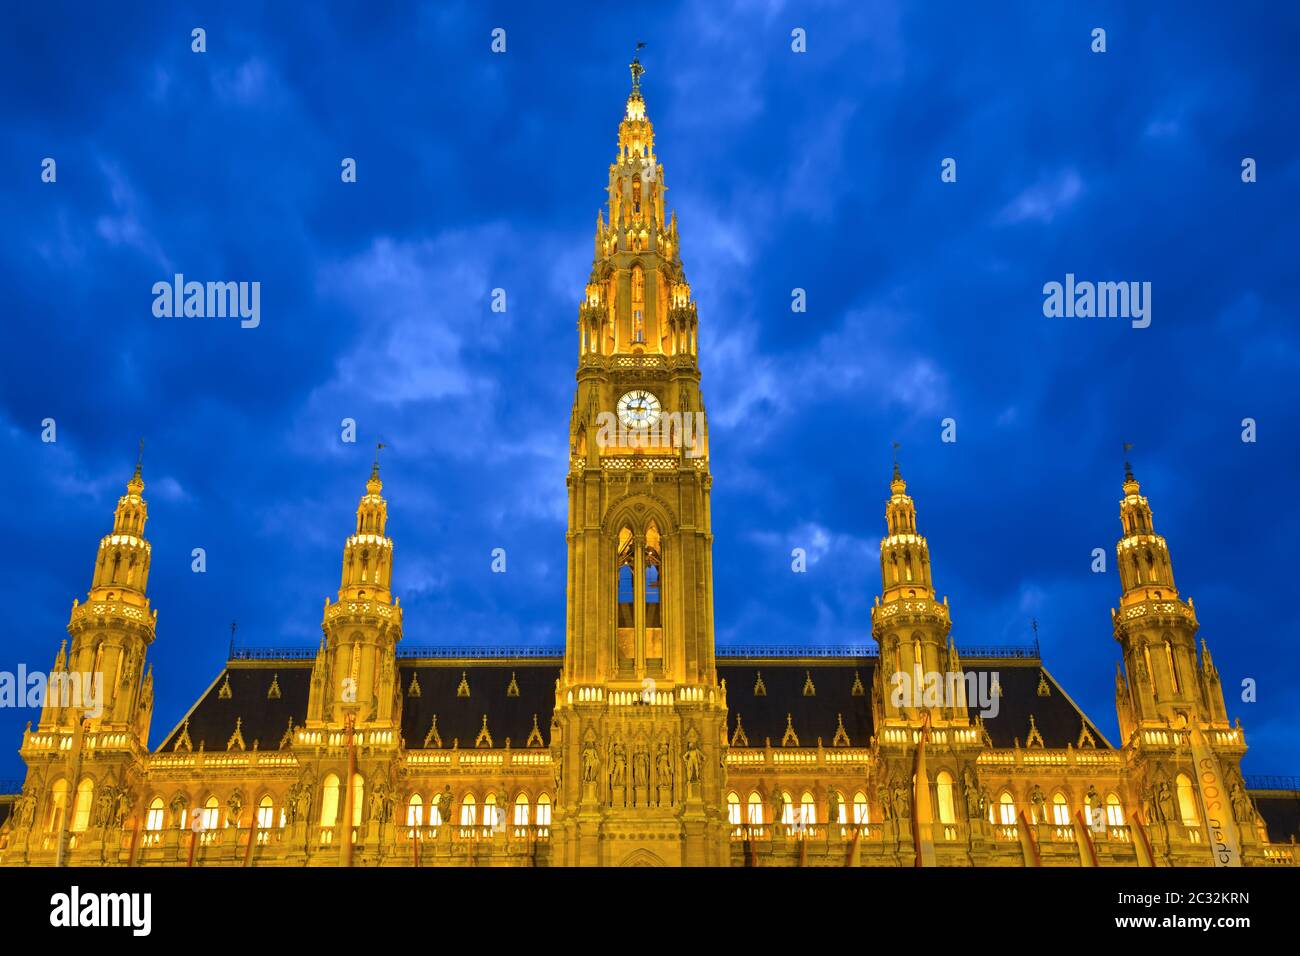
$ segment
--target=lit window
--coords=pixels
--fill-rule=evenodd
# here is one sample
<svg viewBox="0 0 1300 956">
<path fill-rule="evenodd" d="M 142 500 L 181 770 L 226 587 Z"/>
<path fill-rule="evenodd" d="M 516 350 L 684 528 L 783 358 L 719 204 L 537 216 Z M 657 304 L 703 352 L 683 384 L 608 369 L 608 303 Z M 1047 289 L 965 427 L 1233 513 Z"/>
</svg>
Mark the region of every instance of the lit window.
<svg viewBox="0 0 1300 956">
<path fill-rule="evenodd" d="M 362 824 L 364 809 L 364 795 L 365 787 L 363 777 L 358 772 L 352 779 L 353 788 L 352 827 L 358 827 Z"/>
<path fill-rule="evenodd" d="M 94 783 L 92 779 L 87 777 L 78 784 L 74 805 L 71 828 L 73 832 L 84 832 L 89 826 L 94 790 Z"/>
<path fill-rule="evenodd" d="M 211 795 L 205 803 L 200 822 L 200 828 L 205 831 L 215 830 L 218 826 L 219 808 L 219 804 L 215 795 Z"/>
<path fill-rule="evenodd" d="M 544 793 L 539 796 L 536 811 L 536 825 L 539 827 L 549 827 L 551 820 L 551 803 L 548 795 Z"/>
<path fill-rule="evenodd" d="M 47 832 L 56 832 L 61 829 L 64 816 L 67 808 L 68 784 L 65 779 L 59 779 L 53 785 L 51 792 L 51 804 L 47 821 Z"/>
<path fill-rule="evenodd" d="M 854 795 L 853 802 L 853 821 L 855 825 L 864 825 L 869 823 L 869 807 L 866 795 L 860 791 Z"/>
<path fill-rule="evenodd" d="M 1200 827 L 1200 817 L 1196 804 L 1196 797 L 1191 780 L 1186 774 L 1181 773 L 1177 776 L 1176 785 L 1178 803 L 1181 819 L 1184 825 L 1191 827 Z"/>
<path fill-rule="evenodd" d="M 1057 825 L 1067 825 L 1069 822 L 1069 811 L 1066 798 L 1063 793 L 1057 792 L 1053 798 L 1052 805 L 1053 823 Z"/>
<path fill-rule="evenodd" d="M 435 796 L 431 801 L 428 810 L 428 818 L 429 826 L 440 826 L 443 822 L 441 815 L 440 802 Z"/>
<path fill-rule="evenodd" d="M 1124 817 L 1123 808 L 1119 798 L 1116 794 L 1112 793 L 1106 797 L 1106 812 L 1107 824 L 1110 826 L 1124 826 Z"/>
<path fill-rule="evenodd" d="M 475 825 L 477 821 L 477 809 L 476 802 L 472 794 L 466 794 L 462 802 L 460 825 L 464 827 L 470 827 Z"/>
<path fill-rule="evenodd" d="M 747 822 L 751 825 L 763 825 L 763 806 L 761 798 L 757 792 L 751 792 L 747 804 Z"/>
<path fill-rule="evenodd" d="M 495 794 L 490 793 L 486 795 L 483 811 L 483 824 L 487 827 L 495 827 L 499 820 Z"/>
<path fill-rule="evenodd" d="M 737 794 L 730 792 L 727 796 L 727 811 L 729 824 L 736 827 L 742 823 L 742 816 L 740 800 Z"/>
<path fill-rule="evenodd" d="M 516 798 L 514 806 L 514 825 L 522 827 L 529 825 L 529 813 L 530 807 L 528 798 L 526 794 L 522 792 Z"/>
<path fill-rule="evenodd" d="M 261 800 L 258 807 L 256 825 L 259 830 L 265 830 L 273 828 L 275 824 L 275 816 L 273 800 L 270 795 L 266 795 Z"/>
<path fill-rule="evenodd" d="M 805 791 L 802 796 L 800 807 L 799 821 L 801 825 L 814 825 L 816 822 L 816 808 L 812 793 Z"/>
<path fill-rule="evenodd" d="M 1002 825 L 1010 825 L 1016 823 L 1016 809 L 1014 799 L 1010 792 L 1003 791 L 999 801 L 999 818 Z"/>
<path fill-rule="evenodd" d="M 953 777 L 946 771 L 941 771 L 936 778 L 936 787 L 939 821 L 943 824 L 955 824 L 955 814 L 953 789 Z"/>
<path fill-rule="evenodd" d="M 149 806 L 146 816 L 145 829 L 149 831 L 158 831 L 163 829 L 165 812 L 163 802 L 160 797 L 155 797 Z"/>
<path fill-rule="evenodd" d="M 324 828 L 334 827 L 337 822 L 340 792 L 340 779 L 336 774 L 330 773 L 325 778 L 322 788 L 322 796 L 320 826 Z"/>
<path fill-rule="evenodd" d="M 417 793 L 413 793 L 408 802 L 407 821 L 406 825 L 409 827 L 418 827 L 422 826 L 423 820 L 423 805 L 421 796 Z"/>
</svg>

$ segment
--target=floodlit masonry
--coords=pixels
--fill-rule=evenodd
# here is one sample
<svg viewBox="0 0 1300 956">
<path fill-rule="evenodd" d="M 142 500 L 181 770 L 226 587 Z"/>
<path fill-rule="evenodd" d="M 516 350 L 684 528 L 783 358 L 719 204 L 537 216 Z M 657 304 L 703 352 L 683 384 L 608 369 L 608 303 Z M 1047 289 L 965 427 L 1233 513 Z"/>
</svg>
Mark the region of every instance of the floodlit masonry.
<svg viewBox="0 0 1300 956">
<path fill-rule="evenodd" d="M 913 497 L 897 467 L 887 486 L 880 586 L 870 618 L 872 648 L 786 647 L 764 634 L 752 648 L 715 647 L 712 575 L 711 464 L 698 361 L 698 314 L 682 264 L 677 218 L 665 215 L 664 185 L 636 63 L 578 317 L 576 389 L 569 427 L 566 642 L 562 652 L 523 648 L 448 648 L 405 641 L 402 607 L 390 588 L 395 550 L 378 465 L 370 474 L 344 545 L 338 598 L 325 603 L 319 648 L 236 648 L 200 700 L 152 745 L 153 675 L 145 660 L 158 628 L 146 589 L 150 562 L 143 477 L 137 466 L 99 550 L 88 599 L 75 605 L 53 670 L 109 673 L 98 718 L 52 699 L 19 742 L 27 770 L 20 792 L 0 805 L 2 865 L 561 866 L 586 865 L 1067 866 L 1296 865 L 1282 789 L 1248 791 L 1240 767 L 1246 732 L 1229 718 L 1222 686 L 1191 602 L 1175 588 L 1170 551 L 1131 470 L 1122 481 L 1118 559 L 1121 593 L 1108 625 L 1120 653 L 1114 680 L 1121 738 L 1113 746 L 1062 689 L 1033 649 L 956 645 L 948 600 L 938 596 Z M 702 422 L 696 457 L 609 446 L 595 438 L 601 415 L 614 409 L 630 428 L 674 412 Z M 891 699 L 886 674 L 997 672 L 997 712 L 981 715 L 976 700 Z M 1098 608 L 1094 640 L 1099 666 L 1110 666 L 1104 616 Z"/>
</svg>

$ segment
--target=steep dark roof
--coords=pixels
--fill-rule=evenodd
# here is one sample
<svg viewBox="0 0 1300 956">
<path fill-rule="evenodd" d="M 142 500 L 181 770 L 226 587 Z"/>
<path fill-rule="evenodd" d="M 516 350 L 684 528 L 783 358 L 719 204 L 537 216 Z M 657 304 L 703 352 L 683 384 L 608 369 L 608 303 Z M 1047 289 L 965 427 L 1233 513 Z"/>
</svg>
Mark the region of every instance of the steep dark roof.
<svg viewBox="0 0 1300 956">
<path fill-rule="evenodd" d="M 399 662 L 402 697 L 402 733 L 407 748 L 422 749 L 435 714 L 443 747 L 473 748 L 486 716 L 493 746 L 524 748 L 533 726 L 533 715 L 547 745 L 559 663 L 553 658 L 490 661 L 418 660 Z M 719 676 L 727 682 L 729 707 L 728 740 L 735 731 L 737 714 L 751 747 L 762 747 L 768 737 L 775 748 L 781 746 L 789 713 L 800 747 L 832 746 L 840 714 L 851 746 L 867 747 L 874 732 L 869 695 L 877 661 L 873 658 L 806 659 L 725 659 L 718 665 Z M 299 726 L 305 721 L 312 661 L 302 659 L 231 661 L 188 715 L 190 737 L 194 750 L 225 751 L 239 718 L 246 748 L 277 749 L 291 718 Z M 994 747 L 1028 746 L 1031 713 L 1048 749 L 1077 745 L 1085 718 L 1035 658 L 965 662 L 967 672 L 996 672 L 1002 689 L 997 716 L 983 718 Z M 159 751 L 171 751 L 183 730 L 183 722 L 160 744 Z M 1090 721 L 1086 722 L 1099 749 L 1110 746 Z M 760 671 L 767 696 L 756 697 L 753 690 Z M 862 680 L 863 697 L 851 694 L 856 675 Z M 469 688 L 468 698 L 456 694 L 463 675 Z M 815 695 L 804 696 L 804 684 L 810 675 Z M 506 695 L 513 675 L 520 696 Z M 420 696 L 408 694 L 414 676 L 418 680 Z M 278 699 L 267 695 L 274 681 L 280 689 Z M 1040 682 L 1047 688 L 1047 696 L 1039 696 Z M 230 696 L 221 696 L 228 678 Z"/>
<path fill-rule="evenodd" d="M 996 672 L 1002 690 L 997 717 L 984 717 L 984 724 L 995 748 L 1011 748 L 1018 739 L 1022 748 L 1028 745 L 1031 714 L 1047 748 L 1062 749 L 1069 745 L 1078 746 L 1081 728 L 1085 721 L 1098 749 L 1112 749 L 1094 724 L 1088 720 L 1037 660 L 998 660 L 986 662 L 963 662 L 965 671 Z M 1048 694 L 1039 696 L 1040 679 L 1045 682 Z M 978 710 L 972 707 L 972 717 Z"/>
<path fill-rule="evenodd" d="M 871 657 L 830 662 L 810 660 L 729 661 L 719 665 L 719 676 L 727 681 L 729 716 L 728 739 L 734 734 L 738 713 L 750 746 L 761 747 L 767 737 L 775 748 L 780 746 L 786 731 L 788 713 L 800 746 L 813 747 L 821 736 L 824 746 L 831 747 L 840 713 L 851 746 L 867 746 L 874 731 L 869 696 L 877 660 Z M 983 720 L 995 748 L 1010 748 L 1018 738 L 1022 747 L 1028 746 L 1031 714 L 1046 747 L 1060 749 L 1077 744 L 1085 721 L 1099 749 L 1110 749 L 1106 740 L 1043 669 L 1040 661 L 1030 659 L 965 662 L 964 671 L 991 675 L 995 672 L 1002 691 L 996 714 Z M 859 676 L 866 694 L 858 698 L 852 695 L 855 674 Z M 754 689 L 760 672 L 767 696 L 755 696 Z M 810 675 L 816 696 L 804 696 L 803 688 Z M 1040 679 L 1045 682 L 1047 696 L 1039 696 Z M 972 718 L 979 712 L 979 706 L 970 706 Z"/>
<path fill-rule="evenodd" d="M 291 718 L 298 724 L 304 722 L 308 703 L 311 667 L 310 662 L 286 661 L 251 664 L 230 662 L 188 714 L 188 732 L 194 750 L 225 751 L 239 720 L 241 733 L 247 749 L 251 750 L 256 739 L 261 750 L 277 750 Z M 156 749 L 170 753 L 182 733 L 185 725 L 183 720 Z M 278 698 L 268 696 L 274 681 L 281 693 Z M 221 690 L 229 678 L 230 696 L 224 699 Z"/>
<path fill-rule="evenodd" d="M 869 695 L 874 663 L 866 658 L 832 663 L 773 660 L 760 662 L 729 661 L 718 666 L 719 678 L 726 681 L 729 712 L 727 734 L 729 742 L 735 733 L 738 715 L 750 747 L 763 747 L 769 738 L 773 747 L 780 747 L 787 729 L 787 715 L 801 747 L 815 747 L 820 736 L 825 747 L 831 747 L 838 727 L 837 715 L 842 715 L 850 746 L 867 747 L 873 732 Z M 851 694 L 856 671 L 860 675 L 866 695 L 857 697 Z M 760 673 L 766 696 L 755 696 L 755 689 Z M 814 696 L 804 696 L 805 683 L 811 677 Z"/>
<path fill-rule="evenodd" d="M 450 748 L 457 739 L 461 749 L 473 748 L 487 716 L 487 728 L 495 747 L 504 747 L 508 737 L 514 749 L 524 748 L 532 729 L 534 713 L 544 743 L 549 745 L 551 719 L 560 667 L 552 662 L 507 661 L 500 663 L 462 665 L 454 661 L 443 664 L 404 666 L 400 668 L 403 698 L 402 731 L 407 748 L 422 748 L 436 713 L 439 736 L 444 747 Z M 411 697 L 408 692 L 414 675 L 419 680 L 420 697 Z M 469 697 L 457 696 L 462 674 L 468 687 Z M 506 695 L 513 676 L 518 689 L 519 697 Z"/>
<path fill-rule="evenodd" d="M 1257 808 L 1264 820 L 1271 843 L 1289 843 L 1293 838 L 1300 842 L 1300 791 L 1250 791 L 1255 801 Z"/>
</svg>

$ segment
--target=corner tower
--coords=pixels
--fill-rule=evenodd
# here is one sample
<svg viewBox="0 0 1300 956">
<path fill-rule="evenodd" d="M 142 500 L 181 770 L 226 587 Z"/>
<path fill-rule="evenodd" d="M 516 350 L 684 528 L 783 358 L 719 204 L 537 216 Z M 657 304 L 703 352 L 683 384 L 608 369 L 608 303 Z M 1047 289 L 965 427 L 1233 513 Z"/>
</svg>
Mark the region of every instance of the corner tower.
<svg viewBox="0 0 1300 956">
<path fill-rule="evenodd" d="M 402 635 L 402 613 L 399 601 L 392 596 L 393 540 L 386 535 L 387 508 L 377 460 L 357 508 L 355 532 L 346 539 L 337 601 L 326 600 L 322 623 L 323 637 L 312 672 L 306 727 L 343 726 L 351 716 L 356 727 L 394 728 L 400 721 L 400 698 L 396 662 L 396 645 Z"/>
<path fill-rule="evenodd" d="M 52 685 L 41 714 L 40 730 L 76 727 L 84 717 L 94 731 L 126 731 L 142 747 L 146 746 L 153 705 L 152 674 L 145 671 L 145 654 L 154 639 L 157 616 L 146 595 L 152 548 L 143 535 L 148 513 L 140 462 L 116 506 L 112 531 L 101 539 L 86 602 L 74 602 L 67 629 L 71 639 L 71 649 L 60 648 L 52 674 L 61 676 L 69 695 Z M 100 704 L 86 708 L 88 680 L 92 691 L 98 688 Z"/>
<path fill-rule="evenodd" d="M 560 799 L 555 824 L 564 863 L 617 864 L 637 851 L 671 865 L 719 863 L 725 837 L 720 814 L 725 703 L 714 660 L 708 439 L 697 357 L 697 315 L 683 268 L 676 219 L 665 214 L 665 173 L 654 152 L 654 134 L 640 86 L 643 67 L 633 59 L 631 89 L 619 128 L 615 161 L 609 166 L 607 207 L 597 216 L 593 264 L 579 309 L 577 383 L 570 425 L 566 650 L 551 733 Z M 647 843 L 612 836 L 625 827 Z"/>
</svg>

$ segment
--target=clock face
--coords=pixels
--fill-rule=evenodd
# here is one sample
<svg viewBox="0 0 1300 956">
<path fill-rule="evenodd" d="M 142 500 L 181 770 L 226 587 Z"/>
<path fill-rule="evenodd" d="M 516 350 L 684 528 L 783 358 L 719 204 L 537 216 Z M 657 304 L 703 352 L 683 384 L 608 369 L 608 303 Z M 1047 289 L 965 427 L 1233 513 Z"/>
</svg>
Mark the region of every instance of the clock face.
<svg viewBox="0 0 1300 956">
<path fill-rule="evenodd" d="M 632 428 L 651 427 L 658 422 L 661 412 L 661 405 L 656 396 L 646 390 L 634 390 L 622 395 L 617 404 L 617 411 L 621 422 L 627 427 Z"/>
</svg>

